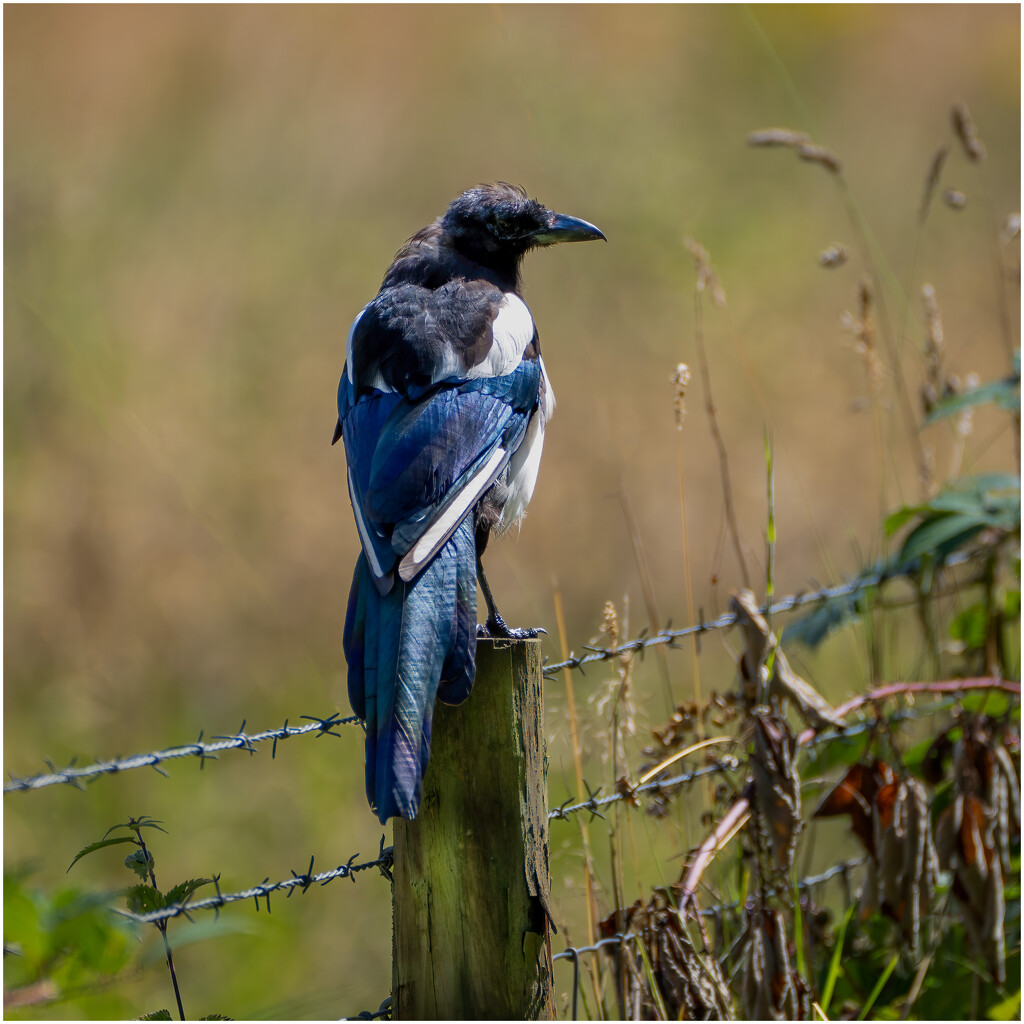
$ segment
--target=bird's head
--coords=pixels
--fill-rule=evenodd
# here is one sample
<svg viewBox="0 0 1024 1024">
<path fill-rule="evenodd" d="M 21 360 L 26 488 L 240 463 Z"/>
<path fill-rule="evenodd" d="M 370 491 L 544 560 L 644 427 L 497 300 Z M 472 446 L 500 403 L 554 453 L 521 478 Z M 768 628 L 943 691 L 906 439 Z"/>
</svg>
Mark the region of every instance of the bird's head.
<svg viewBox="0 0 1024 1024">
<path fill-rule="evenodd" d="M 599 229 L 586 221 L 551 211 L 536 200 L 530 199 L 523 189 L 504 183 L 482 185 L 466 191 L 452 202 L 439 223 L 447 242 L 462 254 L 483 265 L 504 268 L 511 262 L 516 266 L 523 255 L 532 248 L 556 243 L 606 238 Z"/>
</svg>

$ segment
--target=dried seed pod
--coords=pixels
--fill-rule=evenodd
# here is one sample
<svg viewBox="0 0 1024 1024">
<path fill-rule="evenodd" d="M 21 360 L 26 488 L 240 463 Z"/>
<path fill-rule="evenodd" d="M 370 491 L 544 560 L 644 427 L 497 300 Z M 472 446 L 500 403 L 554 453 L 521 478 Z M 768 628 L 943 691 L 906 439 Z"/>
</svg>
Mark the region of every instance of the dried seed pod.
<svg viewBox="0 0 1024 1024">
<path fill-rule="evenodd" d="M 674 405 L 675 422 L 678 430 L 682 430 L 686 412 L 685 394 L 691 380 L 691 373 L 686 363 L 679 363 L 671 379 L 675 388 Z"/>
<path fill-rule="evenodd" d="M 849 255 L 847 248 L 841 243 L 834 243 L 820 252 L 818 258 L 819 264 L 824 267 L 830 269 L 839 267 L 843 265 L 848 261 Z"/>
<path fill-rule="evenodd" d="M 798 837 L 802 827 L 799 775 L 794 767 L 795 740 L 785 721 L 774 715 L 756 712 L 752 717 L 754 732 L 754 752 L 749 760 L 754 781 L 755 803 L 773 849 L 778 870 L 787 873 L 791 870 Z"/>
<path fill-rule="evenodd" d="M 952 209 L 957 210 L 961 210 L 965 208 L 967 201 L 965 194 L 959 190 L 950 188 L 943 191 L 943 202 Z"/>
<path fill-rule="evenodd" d="M 742 1000 L 745 1018 L 752 1020 L 794 1020 L 807 1019 L 810 1012 L 809 998 L 806 984 L 790 963 L 784 919 L 780 911 L 748 908 L 746 913 L 748 938 L 747 953 L 742 982 Z"/>
<path fill-rule="evenodd" d="M 638 936 L 647 955 L 647 963 L 635 946 L 627 945 L 622 956 L 614 946 L 607 950 L 614 966 L 618 991 L 627 991 L 627 1017 L 636 1020 L 659 1019 L 658 1006 L 651 988 L 652 978 L 671 1019 L 697 1020 L 702 1019 L 733 1020 L 734 1016 L 731 995 L 714 956 L 700 955 L 694 946 L 678 910 L 679 892 L 674 890 L 656 889 L 649 903 L 638 901 L 627 908 L 615 911 L 599 923 L 600 934 L 606 938 L 625 932 Z"/>
</svg>

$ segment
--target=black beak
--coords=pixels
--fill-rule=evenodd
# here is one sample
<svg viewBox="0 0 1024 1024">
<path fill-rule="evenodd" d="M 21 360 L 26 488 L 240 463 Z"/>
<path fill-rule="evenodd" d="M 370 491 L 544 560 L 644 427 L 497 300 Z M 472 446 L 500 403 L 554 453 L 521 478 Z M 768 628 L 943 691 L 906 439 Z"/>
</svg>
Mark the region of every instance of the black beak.
<svg viewBox="0 0 1024 1024">
<path fill-rule="evenodd" d="M 549 217 L 548 225 L 534 232 L 531 237 L 535 244 L 544 246 L 559 243 L 601 239 L 606 240 L 605 235 L 594 225 L 581 219 L 562 214 L 552 213 Z"/>
</svg>

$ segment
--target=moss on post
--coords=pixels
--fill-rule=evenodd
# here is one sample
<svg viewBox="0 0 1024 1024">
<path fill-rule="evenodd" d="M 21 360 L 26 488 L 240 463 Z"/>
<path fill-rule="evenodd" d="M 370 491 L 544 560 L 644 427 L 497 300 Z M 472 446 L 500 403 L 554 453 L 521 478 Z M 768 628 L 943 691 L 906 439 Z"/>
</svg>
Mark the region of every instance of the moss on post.
<svg viewBox="0 0 1024 1024">
<path fill-rule="evenodd" d="M 552 1019 L 547 798 L 540 641 L 481 640 L 478 645 L 476 682 L 469 701 L 455 709 L 438 704 L 434 716 L 431 761 L 425 776 L 420 814 L 412 823 L 395 818 L 393 1007 L 396 1019 Z"/>
</svg>

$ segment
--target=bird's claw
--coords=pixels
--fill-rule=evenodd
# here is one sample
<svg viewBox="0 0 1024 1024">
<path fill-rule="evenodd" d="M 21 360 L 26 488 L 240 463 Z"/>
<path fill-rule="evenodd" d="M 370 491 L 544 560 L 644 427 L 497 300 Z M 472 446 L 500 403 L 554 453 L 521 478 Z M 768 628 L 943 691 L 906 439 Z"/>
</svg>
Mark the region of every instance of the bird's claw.
<svg viewBox="0 0 1024 1024">
<path fill-rule="evenodd" d="M 487 619 L 486 623 L 477 625 L 477 639 L 512 639 L 517 640 L 534 639 L 543 634 L 546 635 L 546 630 L 542 628 L 514 628 L 507 625 L 499 614 L 493 614 Z"/>
</svg>

